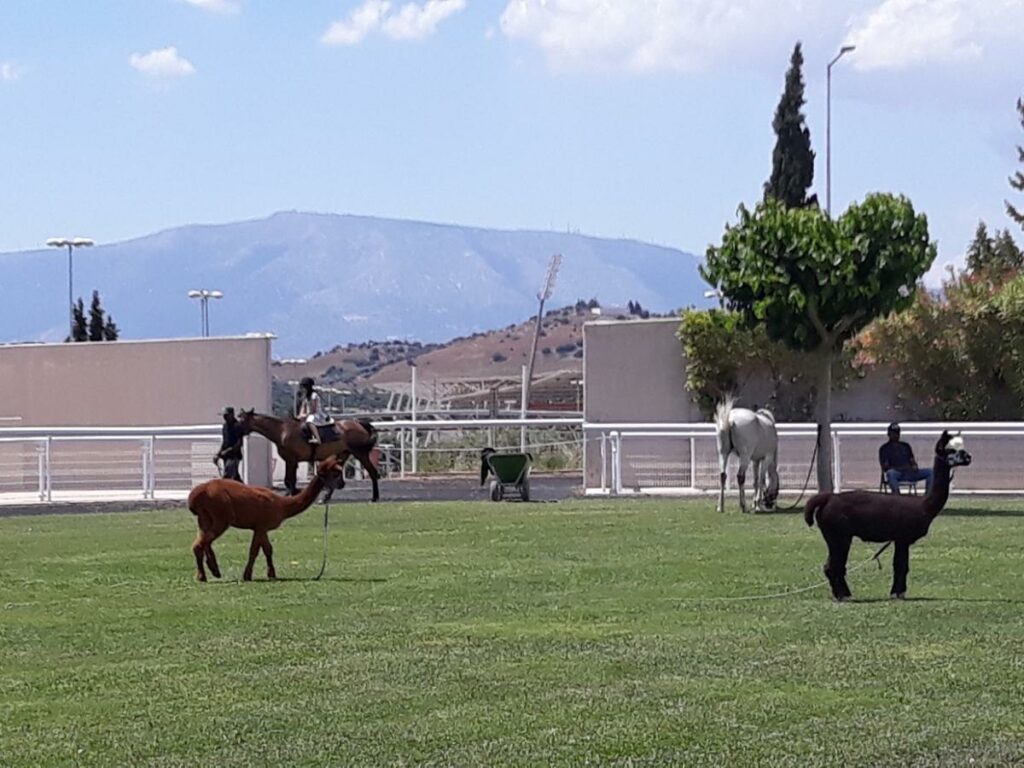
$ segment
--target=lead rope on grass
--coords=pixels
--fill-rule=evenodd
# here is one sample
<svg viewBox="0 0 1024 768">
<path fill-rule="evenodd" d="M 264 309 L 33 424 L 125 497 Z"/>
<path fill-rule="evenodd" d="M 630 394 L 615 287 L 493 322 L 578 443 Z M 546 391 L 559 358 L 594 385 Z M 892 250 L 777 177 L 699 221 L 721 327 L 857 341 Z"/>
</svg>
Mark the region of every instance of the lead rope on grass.
<svg viewBox="0 0 1024 768">
<path fill-rule="evenodd" d="M 323 533 L 323 554 L 321 567 L 318 573 L 313 580 L 319 581 L 325 572 L 327 557 L 328 535 L 328 522 L 329 504 L 330 502 L 329 497 L 325 497 L 324 504 Z"/>
<path fill-rule="evenodd" d="M 734 596 L 665 598 L 676 602 L 731 602 L 776 599 L 790 596 L 818 589 L 823 586 L 829 585 L 829 581 L 825 579 L 814 584 L 800 588 L 771 594 Z M 877 562 L 880 569 L 881 565 L 878 559 L 891 542 L 889 542 L 868 559 L 847 571 L 852 574 L 873 562 Z"/>
</svg>

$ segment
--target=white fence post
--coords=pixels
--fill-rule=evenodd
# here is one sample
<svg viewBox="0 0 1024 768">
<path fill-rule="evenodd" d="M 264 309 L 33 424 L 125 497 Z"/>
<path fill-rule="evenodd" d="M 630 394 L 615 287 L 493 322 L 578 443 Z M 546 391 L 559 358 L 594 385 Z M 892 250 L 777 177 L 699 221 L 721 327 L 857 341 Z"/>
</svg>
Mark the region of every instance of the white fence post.
<svg viewBox="0 0 1024 768">
<path fill-rule="evenodd" d="M 690 490 L 696 490 L 696 438 L 692 436 L 689 438 L 690 456 Z"/>
<path fill-rule="evenodd" d="M 833 428 L 832 433 L 833 448 L 834 486 L 834 492 L 840 492 L 842 487 L 841 454 L 840 451 L 840 434 Z"/>
<path fill-rule="evenodd" d="M 36 443 L 38 471 L 38 493 L 40 502 L 46 501 L 46 441 Z"/>
<path fill-rule="evenodd" d="M 601 463 L 600 480 L 601 482 L 600 489 L 603 494 L 608 491 L 607 474 L 608 476 L 607 467 L 608 458 L 607 443 L 607 436 L 605 432 L 602 432 L 600 438 L 600 455 Z"/>
</svg>

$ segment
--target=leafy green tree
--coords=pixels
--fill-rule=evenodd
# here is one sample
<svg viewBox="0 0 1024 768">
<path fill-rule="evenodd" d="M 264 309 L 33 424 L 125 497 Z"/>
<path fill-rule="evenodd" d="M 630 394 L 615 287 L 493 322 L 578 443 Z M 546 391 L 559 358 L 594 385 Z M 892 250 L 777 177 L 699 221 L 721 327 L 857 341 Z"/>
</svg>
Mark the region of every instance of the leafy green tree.
<svg viewBox="0 0 1024 768">
<path fill-rule="evenodd" d="M 807 355 L 815 378 L 815 414 L 821 438 L 818 454 L 818 483 L 821 490 L 832 490 L 832 450 L 829 436 L 833 363 L 844 344 L 875 318 L 913 303 L 915 284 L 935 259 L 936 249 L 929 239 L 926 216 L 917 213 L 907 198 L 875 193 L 834 221 L 817 208 L 789 208 L 770 198 L 752 212 L 741 206 L 737 225 L 727 226 L 721 245 L 709 247 L 701 275 L 720 291 L 728 308 L 740 313 L 742 324 L 748 328 L 763 326 L 768 338 Z"/>
<path fill-rule="evenodd" d="M 1011 218 L 1019 224 L 1024 230 L 1024 210 L 1015 207 L 1010 201 L 1006 201 L 1006 209 Z M 1010 186 L 1019 192 L 1024 192 L 1024 171 L 1018 170 L 1009 179 Z M 1021 127 L 1024 128 L 1024 99 L 1017 99 L 1017 110 L 1020 116 Z M 1017 147 L 1019 163 L 1024 164 L 1024 146 L 1018 145 Z"/>
<path fill-rule="evenodd" d="M 814 201 L 808 198 L 807 191 L 813 183 L 815 154 L 811 149 L 810 133 L 802 110 L 805 103 L 802 71 L 803 57 L 799 41 L 794 48 L 785 80 L 785 86 L 772 123 L 776 138 L 771 176 L 764 186 L 765 200 L 775 199 L 788 207 L 806 207 Z"/>
<path fill-rule="evenodd" d="M 757 404 L 769 406 L 778 420 L 805 421 L 813 417 L 815 379 L 812 371 L 808 371 L 804 354 L 769 339 L 763 326 L 746 328 L 739 313 L 716 309 L 708 310 L 687 309 L 682 312 L 678 334 L 686 364 L 686 386 L 705 415 L 711 417 L 715 404 L 729 394 L 743 395 L 749 384 L 755 383 L 760 400 Z M 838 358 L 834 371 L 838 386 L 845 387 L 858 373 L 853 364 L 853 350 Z"/>
<path fill-rule="evenodd" d="M 940 293 L 920 289 L 913 304 L 905 310 L 877 320 L 862 333 L 857 341 L 859 351 L 873 364 L 887 366 L 901 391 L 923 405 L 928 416 L 951 420 L 1000 420 L 1019 419 L 1024 409 L 1024 276 L 1016 274 L 999 283 L 969 272 L 947 278 Z"/>
</svg>

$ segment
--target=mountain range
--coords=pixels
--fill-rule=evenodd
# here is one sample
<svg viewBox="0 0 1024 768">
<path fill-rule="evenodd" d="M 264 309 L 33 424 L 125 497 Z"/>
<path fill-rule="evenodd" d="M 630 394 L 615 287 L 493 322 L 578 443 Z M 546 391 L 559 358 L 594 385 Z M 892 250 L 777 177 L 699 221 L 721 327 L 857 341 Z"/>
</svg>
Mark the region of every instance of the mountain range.
<svg viewBox="0 0 1024 768">
<path fill-rule="evenodd" d="M 281 212 L 262 219 L 215 225 L 189 225 L 134 239 L 74 251 L 74 290 L 87 304 L 95 288 L 126 339 L 198 336 L 201 327 L 199 303 L 186 297 L 190 289 L 221 290 L 225 297 L 210 302 L 210 329 L 215 336 L 267 331 L 276 334 L 275 355 L 306 355 L 338 344 L 373 339 L 440 341 L 514 323 L 536 311 L 537 296 L 552 254 L 563 256 L 550 306 L 569 305 L 582 298 L 622 306 L 631 300 L 654 312 L 708 304 L 697 269 L 701 259 L 680 250 L 630 240 L 597 238 L 571 233 L 487 229 L 350 215 Z M 60 341 L 67 335 L 67 252 L 53 248 L 0 254 L 4 318 L 0 341 Z"/>
</svg>

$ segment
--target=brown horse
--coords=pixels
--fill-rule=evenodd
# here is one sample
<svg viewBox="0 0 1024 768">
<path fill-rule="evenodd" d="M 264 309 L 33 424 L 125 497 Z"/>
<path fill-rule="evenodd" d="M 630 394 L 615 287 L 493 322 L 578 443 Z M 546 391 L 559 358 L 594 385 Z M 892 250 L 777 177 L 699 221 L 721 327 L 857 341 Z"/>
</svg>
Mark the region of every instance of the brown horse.
<svg viewBox="0 0 1024 768">
<path fill-rule="evenodd" d="M 221 575 L 212 543 L 230 527 L 252 530 L 253 534 L 247 563 L 243 573 L 243 580 L 250 582 L 256 558 L 261 548 L 266 558 L 268 579 L 276 579 L 276 573 L 272 558 L 272 549 L 268 534 L 279 527 L 283 521 L 301 513 L 312 505 L 323 488 L 332 489 L 343 477 L 343 463 L 331 456 L 319 465 L 316 475 L 299 496 L 283 498 L 268 489 L 249 486 L 235 480 L 218 478 L 204 483 L 193 489 L 188 498 L 188 508 L 196 516 L 199 530 L 192 548 L 197 566 L 197 579 L 202 582 L 208 581 L 203 565 L 204 558 L 213 576 L 219 579 Z"/>
<path fill-rule="evenodd" d="M 372 480 L 372 501 L 379 501 L 378 472 L 370 460 L 370 453 L 377 443 L 377 431 L 368 420 L 346 420 L 333 424 L 337 431 L 337 437 L 329 437 L 318 445 L 310 445 L 303 433 L 303 423 L 295 419 L 284 420 L 242 409 L 238 421 L 244 435 L 254 432 L 262 435 L 276 445 L 280 456 L 285 462 L 285 484 L 291 494 L 296 494 L 297 470 L 299 462 L 314 462 L 335 455 L 342 464 L 351 456 L 356 457 Z M 344 487 L 343 480 L 337 487 Z M 325 429 L 321 427 L 322 437 Z"/>
</svg>

